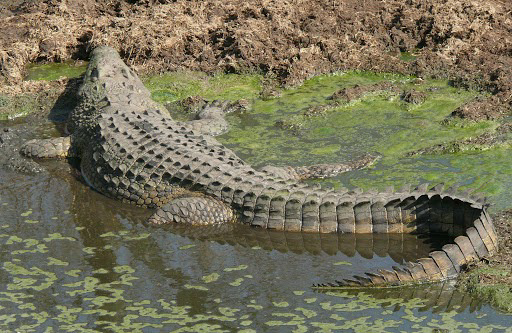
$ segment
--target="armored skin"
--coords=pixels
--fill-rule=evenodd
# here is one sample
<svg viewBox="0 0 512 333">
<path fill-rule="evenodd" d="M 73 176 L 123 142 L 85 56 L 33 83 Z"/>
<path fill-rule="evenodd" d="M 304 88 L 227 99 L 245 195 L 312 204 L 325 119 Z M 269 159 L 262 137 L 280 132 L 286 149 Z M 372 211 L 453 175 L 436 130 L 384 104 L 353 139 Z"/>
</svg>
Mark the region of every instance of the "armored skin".
<svg viewBox="0 0 512 333">
<path fill-rule="evenodd" d="M 198 119 L 190 122 L 177 122 L 170 117 L 164 107 L 151 100 L 150 94 L 134 72 L 125 65 L 115 50 L 108 47 L 100 47 L 94 50 L 81 87 L 78 92 L 78 105 L 70 114 L 67 126 L 70 133 L 69 137 L 29 141 L 22 149 L 23 154 L 34 157 L 56 157 L 73 156 L 79 158 L 81 171 L 88 184 L 96 190 L 108 196 L 145 207 L 157 208 L 149 221 L 154 224 L 183 223 L 195 225 L 241 223 L 263 228 L 299 232 L 334 233 L 443 233 L 454 237 L 454 242 L 406 267 L 383 270 L 350 280 L 341 281 L 327 287 L 340 285 L 371 286 L 440 280 L 456 276 L 467 264 L 489 255 L 497 250 L 497 236 L 483 202 L 436 187 L 430 189 L 425 185 L 412 189 L 406 188 L 396 191 L 363 193 L 358 191 L 345 192 L 328 190 L 304 184 L 299 181 L 309 177 L 323 177 L 363 167 L 373 162 L 374 158 L 368 155 L 352 163 L 291 168 L 267 167 L 258 172 L 212 137 L 228 129 L 224 114 L 233 110 L 226 103 L 209 103 L 198 115 Z"/>
</svg>

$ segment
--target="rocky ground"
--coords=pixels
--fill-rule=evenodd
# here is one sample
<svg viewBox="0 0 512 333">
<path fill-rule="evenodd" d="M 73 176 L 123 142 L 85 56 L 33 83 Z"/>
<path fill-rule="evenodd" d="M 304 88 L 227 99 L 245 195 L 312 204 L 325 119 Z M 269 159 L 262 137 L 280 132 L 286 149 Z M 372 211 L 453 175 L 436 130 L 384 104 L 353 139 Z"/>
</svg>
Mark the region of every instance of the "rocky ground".
<svg viewBox="0 0 512 333">
<path fill-rule="evenodd" d="M 500 118 L 512 114 L 512 3 L 508 0 L 471 1 L 463 0 L 318 0 L 248 1 L 238 0 L 188 1 L 172 0 L 16 0 L 0 4 L 0 93 L 10 97 L 23 93 L 51 94 L 54 100 L 70 86 L 69 82 L 51 83 L 46 82 L 32 83 L 23 82 L 26 65 L 31 62 L 56 62 L 68 60 L 85 60 L 95 46 L 107 44 L 117 48 L 126 62 L 140 72 L 155 72 L 182 69 L 198 70 L 208 72 L 261 72 L 269 80 L 285 86 L 294 86 L 313 75 L 346 69 L 355 69 L 396 72 L 424 77 L 448 77 L 456 86 L 480 89 L 487 93 L 487 97 L 469 102 L 455 111 L 451 117 L 475 121 Z M 491 262 L 495 265 L 509 264 L 509 219 L 499 219 L 499 227 L 505 250 Z M 2 141 L 11 141 L 11 134 L 3 133 Z M 485 144 L 493 138 L 482 137 L 476 140 Z"/>
</svg>

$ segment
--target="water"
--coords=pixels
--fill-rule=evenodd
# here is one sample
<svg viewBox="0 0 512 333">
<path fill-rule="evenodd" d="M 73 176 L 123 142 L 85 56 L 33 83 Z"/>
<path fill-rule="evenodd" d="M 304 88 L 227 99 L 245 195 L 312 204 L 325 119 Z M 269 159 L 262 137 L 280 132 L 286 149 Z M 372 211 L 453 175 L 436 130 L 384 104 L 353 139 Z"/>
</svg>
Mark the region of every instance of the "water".
<svg viewBox="0 0 512 333">
<path fill-rule="evenodd" d="M 405 235 L 314 235 L 273 232 L 242 227 L 231 230 L 200 228 L 156 228 L 144 224 L 152 212 L 109 199 L 87 187 L 79 175 L 64 161 L 44 161 L 48 173 L 25 175 L 0 168 L 0 255 L 3 268 L 0 272 L 0 332 L 306 332 L 313 331 L 398 332 L 511 332 L 512 318 L 497 311 L 468 294 L 457 291 L 450 282 L 397 289 L 324 292 L 311 288 L 313 284 L 330 282 L 379 267 L 387 268 L 424 255 L 446 241 Z M 445 101 L 441 116 L 427 104 L 412 110 L 400 106 L 398 101 L 377 97 L 373 101 L 377 104 L 355 103 L 337 112 L 306 122 L 305 130 L 297 134 L 281 130 L 274 126 L 276 119 L 289 119 L 308 105 L 319 103 L 339 86 L 351 82 L 369 82 L 383 77 L 362 76 L 351 81 L 344 77 L 319 77 L 297 90 L 285 92 L 281 100 L 253 101 L 254 109 L 248 114 L 230 116 L 233 130 L 219 138 L 253 164 L 304 164 L 336 161 L 370 151 L 379 151 L 383 156 L 374 169 L 357 171 L 322 183 L 335 187 L 376 186 L 443 179 L 448 184 L 459 183 L 480 188 L 502 207 L 507 207 L 510 157 L 507 149 L 451 155 L 404 158 L 402 153 L 417 145 L 438 142 L 440 134 L 452 138 L 482 131 L 478 126 L 445 129 L 436 121 L 474 93 L 452 91 L 444 82 L 445 93 L 430 98 Z M 32 135 L 54 135 L 47 125 Z M 34 126 L 19 121 L 5 126 Z"/>
</svg>

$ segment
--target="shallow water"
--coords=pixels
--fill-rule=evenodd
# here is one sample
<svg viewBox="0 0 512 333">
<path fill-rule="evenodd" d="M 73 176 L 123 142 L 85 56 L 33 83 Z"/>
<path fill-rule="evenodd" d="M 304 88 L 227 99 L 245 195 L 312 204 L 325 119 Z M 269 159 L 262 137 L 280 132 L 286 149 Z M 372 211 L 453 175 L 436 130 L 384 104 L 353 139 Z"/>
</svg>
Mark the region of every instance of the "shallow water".
<svg viewBox="0 0 512 333">
<path fill-rule="evenodd" d="M 11 332 L 286 332 L 323 331 L 406 332 L 511 331 L 512 319 L 467 294 L 456 291 L 450 283 L 374 291 L 322 292 L 310 288 L 315 283 L 331 282 L 376 267 L 388 267 L 422 256 L 438 246 L 430 239 L 404 235 L 313 235 L 272 232 L 241 227 L 234 230 L 157 228 L 143 224 L 152 212 L 108 199 L 87 187 L 65 161 L 45 161 L 48 174 L 26 175 L 0 169 L 0 254 L 3 268 L 0 272 L 0 331 Z M 451 138 L 477 133 L 481 127 L 444 128 L 437 122 L 465 99 L 475 95 L 471 92 L 457 92 L 442 82 L 428 83 L 443 87 L 437 97 L 446 107 L 436 112 L 430 100 L 410 110 L 395 99 L 384 96 L 352 104 L 306 123 L 306 129 L 298 134 L 281 130 L 274 126 L 275 121 L 296 114 L 308 105 L 324 102 L 323 98 L 343 85 L 373 82 L 391 77 L 349 74 L 315 78 L 297 90 L 285 91 L 282 98 L 269 101 L 254 100 L 253 110 L 247 114 L 229 116 L 234 129 L 219 138 L 252 164 L 306 164 L 344 160 L 372 150 L 383 154 L 375 168 L 355 172 L 322 182 L 337 187 L 402 185 L 408 182 L 444 180 L 448 185 L 458 183 L 479 188 L 501 207 L 507 207 L 510 157 L 507 150 L 497 149 L 481 153 L 403 158 L 402 154 L 420 144 L 426 145 L 439 141 L 439 133 Z M 45 135 L 53 135 L 50 125 L 37 130 Z M 409 78 L 390 76 L 406 85 Z"/>
</svg>

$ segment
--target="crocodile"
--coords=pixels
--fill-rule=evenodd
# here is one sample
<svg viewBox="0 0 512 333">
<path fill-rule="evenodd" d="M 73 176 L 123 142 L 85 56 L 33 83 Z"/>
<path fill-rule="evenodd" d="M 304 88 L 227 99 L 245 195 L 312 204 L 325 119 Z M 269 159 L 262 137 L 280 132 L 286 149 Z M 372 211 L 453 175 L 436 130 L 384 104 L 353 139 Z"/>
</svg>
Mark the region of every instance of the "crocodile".
<svg viewBox="0 0 512 333">
<path fill-rule="evenodd" d="M 349 163 L 303 167 L 266 167 L 257 171 L 242 160 L 232 151 L 218 142 L 214 136 L 227 130 L 228 125 L 224 117 L 229 108 L 218 102 L 208 103 L 198 114 L 197 119 L 187 122 L 176 121 L 170 117 L 165 108 L 152 100 L 150 94 L 134 71 L 123 62 L 116 50 L 106 46 L 92 50 L 91 59 L 77 94 L 77 106 L 71 111 L 67 124 L 69 136 L 29 141 L 20 150 L 28 157 L 71 157 L 79 159 L 81 173 L 89 186 L 106 196 L 156 210 L 149 220 L 150 224 L 226 225 L 239 223 L 262 228 L 291 232 L 314 233 L 391 233 L 446 234 L 453 240 L 427 256 L 400 267 L 369 272 L 365 275 L 317 286 L 321 288 L 375 286 L 384 286 L 437 281 L 453 278 L 468 265 L 492 254 L 498 249 L 497 236 L 484 199 L 456 192 L 453 188 L 444 191 L 441 185 L 430 187 L 425 184 L 393 190 L 364 192 L 360 190 L 333 190 L 306 184 L 300 180 L 312 177 L 322 177 L 364 167 L 376 159 L 370 155 Z"/>
</svg>

